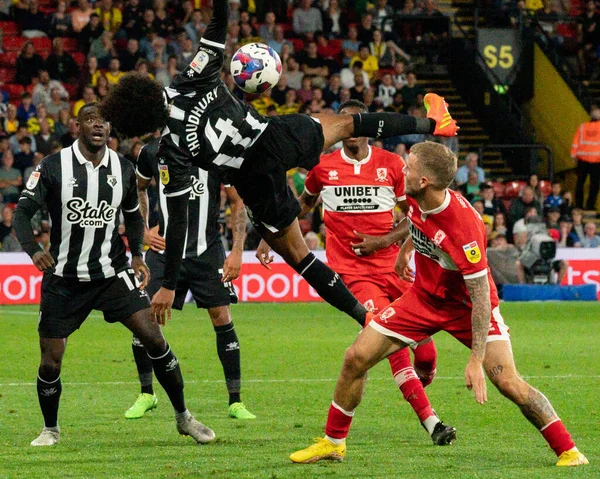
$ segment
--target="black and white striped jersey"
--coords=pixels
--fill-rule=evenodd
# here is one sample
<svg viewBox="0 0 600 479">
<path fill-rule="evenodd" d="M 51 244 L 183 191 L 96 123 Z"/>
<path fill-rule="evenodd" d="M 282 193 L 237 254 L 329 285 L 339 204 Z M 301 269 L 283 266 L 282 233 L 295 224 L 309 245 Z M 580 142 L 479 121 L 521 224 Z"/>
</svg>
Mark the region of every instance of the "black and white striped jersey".
<svg viewBox="0 0 600 479">
<path fill-rule="evenodd" d="M 184 248 L 183 258 L 196 258 L 206 251 L 213 243 L 220 240 L 220 232 L 218 222 L 220 210 L 220 188 L 221 182 L 219 174 L 215 171 L 207 171 L 193 166 L 190 170 L 190 178 L 192 189 L 189 195 L 187 231 Z M 144 146 L 140 152 L 137 161 L 137 174 L 142 178 L 149 180 L 154 177 L 158 186 L 159 235 L 165 236 L 169 218 L 164 192 L 165 186 L 160 182 L 161 170 L 165 164 L 164 158 L 159 156 L 159 139 L 155 139 Z"/>
<path fill-rule="evenodd" d="M 103 159 L 96 168 L 84 158 L 76 140 L 71 146 L 45 158 L 31 175 L 21 196 L 35 201 L 41 206 L 46 203 L 52 222 L 50 252 L 55 262 L 54 274 L 69 279 L 88 281 L 109 278 L 128 267 L 125 245 L 118 232 L 120 210 L 131 213 L 139 208 L 134 164 L 107 147 Z"/>
<path fill-rule="evenodd" d="M 161 146 L 161 156 L 165 157 L 166 176 L 162 176 L 166 196 L 176 196 L 191 191 L 190 174 L 186 171 L 191 167 L 200 167 L 206 170 L 218 169 L 225 175 L 238 171 L 243 161 L 246 150 L 251 147 L 265 130 L 269 120 L 259 114 L 250 106 L 241 101 L 231 93 L 220 77 L 224 56 L 223 52 L 227 30 L 226 6 L 215 2 L 214 16 L 201 40 L 197 54 L 186 69 L 177 76 L 169 87 L 165 88 L 165 100 L 169 106 L 169 119 L 162 133 Z M 225 19 L 218 18 L 224 14 Z"/>
</svg>

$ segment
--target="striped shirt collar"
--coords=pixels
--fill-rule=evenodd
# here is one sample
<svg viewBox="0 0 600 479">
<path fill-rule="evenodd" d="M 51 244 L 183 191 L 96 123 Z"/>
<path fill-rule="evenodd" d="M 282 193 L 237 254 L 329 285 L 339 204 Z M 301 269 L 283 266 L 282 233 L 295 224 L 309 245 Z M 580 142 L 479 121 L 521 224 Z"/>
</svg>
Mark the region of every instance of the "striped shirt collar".
<svg viewBox="0 0 600 479">
<path fill-rule="evenodd" d="M 85 165 L 83 164 L 90 163 L 83 155 L 80 150 L 78 144 L 79 140 L 75 140 L 72 146 L 75 156 L 80 164 Z M 104 155 L 101 161 L 98 166 L 99 167 L 103 166 L 108 168 L 109 162 L 109 156 L 110 148 L 106 147 Z"/>
</svg>

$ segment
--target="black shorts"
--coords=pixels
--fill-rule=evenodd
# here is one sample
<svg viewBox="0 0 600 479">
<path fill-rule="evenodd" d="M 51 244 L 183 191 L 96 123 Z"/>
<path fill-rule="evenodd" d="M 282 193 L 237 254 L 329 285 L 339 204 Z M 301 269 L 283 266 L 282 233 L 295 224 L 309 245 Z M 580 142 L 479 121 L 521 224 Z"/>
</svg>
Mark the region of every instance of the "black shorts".
<svg viewBox="0 0 600 479">
<path fill-rule="evenodd" d="M 79 328 L 93 310 L 103 311 L 105 321 L 112 323 L 121 321 L 128 318 L 137 312 L 150 307 L 150 301 L 146 291 L 139 290 L 136 285 L 136 279 L 132 269 L 127 269 L 110 278 L 86 282 L 66 279 L 51 273 L 44 274 L 41 290 L 40 316 L 38 330 L 41 338 L 66 338 Z"/>
<path fill-rule="evenodd" d="M 298 166 L 310 170 L 318 164 L 324 143 L 322 127 L 319 123 L 307 115 L 294 114 L 270 119 L 268 126 L 258 140 L 245 155 L 245 159 L 233 184 L 244 201 L 254 225 L 260 230 L 278 231 L 290 225 L 300 212 L 300 206 L 287 183 L 287 171 Z"/>
<path fill-rule="evenodd" d="M 237 297 L 232 284 L 221 282 L 225 254 L 222 242 L 216 241 L 202 255 L 196 258 L 187 258 L 183 260 L 178 282 L 176 288 L 173 308 L 179 310 L 183 309 L 188 290 L 190 290 L 198 308 L 208 309 L 237 303 Z M 150 269 L 151 279 L 147 289 L 148 293 L 151 297 L 161 288 L 164 277 L 164 268 L 166 259 L 163 254 L 149 250 L 146 254 L 146 263 Z"/>
</svg>

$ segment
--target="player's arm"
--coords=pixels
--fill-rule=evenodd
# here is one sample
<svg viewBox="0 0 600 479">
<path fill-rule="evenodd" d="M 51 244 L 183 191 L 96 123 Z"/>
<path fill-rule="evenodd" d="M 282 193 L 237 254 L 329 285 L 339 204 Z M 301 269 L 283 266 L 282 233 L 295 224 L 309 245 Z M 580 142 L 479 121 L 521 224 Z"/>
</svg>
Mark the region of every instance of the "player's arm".
<svg viewBox="0 0 600 479">
<path fill-rule="evenodd" d="M 232 219 L 232 224 L 233 242 L 231 251 L 224 262 L 222 282 L 229 282 L 238 278 L 240 274 L 246 233 L 247 215 L 244 203 L 234 187 L 230 186 L 226 186 L 225 190 L 230 204 Z"/>
<path fill-rule="evenodd" d="M 160 226 L 156 225 L 153 229 L 148 227 L 149 221 L 149 200 L 147 191 L 151 180 L 142 176 L 138 170 L 137 177 L 137 190 L 140 213 L 144 222 L 144 230 L 143 241 L 148 247 L 154 251 L 163 251 L 166 247 L 166 243 L 163 237 L 160 236 L 158 231 Z"/>
<path fill-rule="evenodd" d="M 472 342 L 470 358 L 465 371 L 465 377 L 467 388 L 474 390 L 476 401 L 482 404 L 487 400 L 485 379 L 483 371 L 483 363 L 486 347 L 486 342 L 488 334 L 491 314 L 490 287 L 487 273 L 473 278 L 465 278 L 465 283 L 471 299 L 472 305 Z"/>
<path fill-rule="evenodd" d="M 317 204 L 319 198 L 319 194 L 311 194 L 305 189 L 298 198 L 301 208 L 298 218 L 304 218 L 310 211 L 314 209 Z"/>
<path fill-rule="evenodd" d="M 128 184 L 128 190 L 122 201 L 121 207 L 124 219 L 125 230 L 132 258 L 131 266 L 140 282 L 139 288 L 144 289 L 149 281 L 150 273 L 142 257 L 143 253 L 145 222 L 140 211 L 140 207 L 138 199 L 136 175 L 131 168 Z"/>
<path fill-rule="evenodd" d="M 409 282 L 414 282 L 415 275 L 414 271 L 410 266 L 410 260 L 412 256 L 414 250 L 414 246 L 411 238 L 409 237 L 403 244 L 400 250 L 396 259 L 395 266 L 395 270 L 400 277 L 402 279 Z"/>
</svg>

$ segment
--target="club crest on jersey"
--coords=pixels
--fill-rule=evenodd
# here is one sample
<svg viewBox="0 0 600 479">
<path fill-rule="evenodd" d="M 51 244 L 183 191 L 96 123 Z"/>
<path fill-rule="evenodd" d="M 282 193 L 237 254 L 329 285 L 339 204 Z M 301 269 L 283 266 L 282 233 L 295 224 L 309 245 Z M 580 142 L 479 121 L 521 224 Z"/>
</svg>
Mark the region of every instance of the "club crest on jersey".
<svg viewBox="0 0 600 479">
<path fill-rule="evenodd" d="M 31 174 L 26 185 L 26 188 L 30 190 L 34 189 L 38 183 L 41 175 L 41 172 L 37 171 L 35 171 L 31 173 Z"/>
<path fill-rule="evenodd" d="M 395 314 L 395 310 L 393 308 L 389 307 L 383 311 L 382 312 L 379 316 L 380 320 L 383 322 L 387 323 L 387 320 Z"/>
<path fill-rule="evenodd" d="M 159 168 L 160 180 L 163 185 L 167 185 L 169 183 L 170 179 L 169 173 L 168 166 L 160 163 Z"/>
<path fill-rule="evenodd" d="M 330 170 L 332 171 L 329 171 L 329 179 L 330 181 L 335 180 L 339 180 L 338 173 L 338 172 L 334 170 Z"/>
<path fill-rule="evenodd" d="M 67 184 L 67 187 L 69 187 L 73 188 L 78 186 L 77 179 L 74 177 L 70 177 Z"/>
<path fill-rule="evenodd" d="M 439 247 L 442 242 L 446 237 L 446 235 L 442 230 L 438 230 L 434 236 L 433 241 L 435 245 Z"/>
<path fill-rule="evenodd" d="M 200 49 L 190 64 L 190 68 L 197 73 L 201 73 L 206 66 L 209 62 L 210 56 L 205 52 Z M 192 73 L 190 69 L 191 75 L 187 74 L 191 77 L 193 76 L 193 71 Z"/>
<path fill-rule="evenodd" d="M 387 168 L 377 168 L 376 170 L 377 176 L 376 181 L 382 182 L 386 182 L 388 180 L 387 177 Z"/>
<path fill-rule="evenodd" d="M 113 188 L 117 185 L 117 177 L 114 175 L 107 175 L 107 184 Z"/>
<path fill-rule="evenodd" d="M 462 246 L 464 252 L 467 258 L 470 263 L 478 263 L 481 259 L 481 252 L 477 242 L 474 241 L 470 243 Z"/>
</svg>

